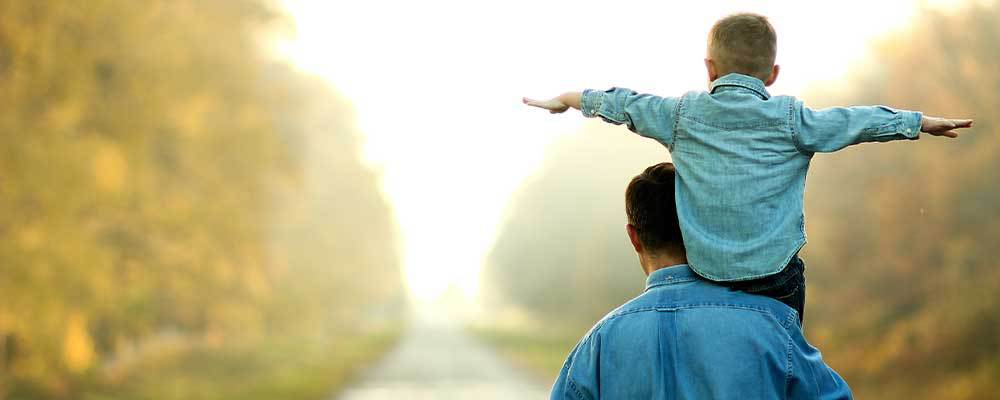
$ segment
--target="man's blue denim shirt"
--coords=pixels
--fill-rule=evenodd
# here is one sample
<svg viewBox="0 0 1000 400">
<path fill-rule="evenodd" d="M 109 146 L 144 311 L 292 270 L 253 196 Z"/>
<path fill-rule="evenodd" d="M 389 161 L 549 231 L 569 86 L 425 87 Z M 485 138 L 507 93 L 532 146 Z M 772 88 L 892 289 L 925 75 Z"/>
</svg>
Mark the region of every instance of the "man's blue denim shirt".
<svg viewBox="0 0 1000 400">
<path fill-rule="evenodd" d="M 570 353 L 551 391 L 552 400 L 629 399 L 742 399 L 849 399 L 853 396 L 846 382 L 824 363 L 819 351 L 804 339 L 795 311 L 776 300 L 726 288 L 699 277 L 685 264 L 654 271 L 648 278 L 644 293 L 610 313 L 594 326 Z"/>
<path fill-rule="evenodd" d="M 690 266 L 700 275 L 716 281 L 734 281 L 758 278 L 779 272 L 806 242 L 803 205 L 805 179 L 811 158 L 815 152 L 834 152 L 852 144 L 919 138 L 921 114 L 882 106 L 844 107 L 812 110 L 793 97 L 769 95 L 762 81 L 746 75 L 730 74 L 713 81 L 710 92 L 690 92 L 680 97 L 659 97 L 616 87 L 607 91 L 585 90 L 581 107 L 584 116 L 601 118 L 615 124 L 626 124 L 631 131 L 658 141 L 668 148 L 677 172 L 676 195 L 677 212 Z"/>
</svg>

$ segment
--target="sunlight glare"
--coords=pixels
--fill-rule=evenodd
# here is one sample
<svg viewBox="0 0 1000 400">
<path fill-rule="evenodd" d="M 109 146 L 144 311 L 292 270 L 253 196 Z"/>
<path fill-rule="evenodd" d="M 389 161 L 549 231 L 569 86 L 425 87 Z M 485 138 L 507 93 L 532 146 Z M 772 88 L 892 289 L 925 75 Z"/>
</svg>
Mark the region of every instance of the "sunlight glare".
<svg viewBox="0 0 1000 400">
<path fill-rule="evenodd" d="M 539 166 L 546 145 L 560 135 L 575 131 L 585 122 L 576 115 L 554 116 L 522 106 L 520 96 L 552 96 L 564 91 L 619 86 L 658 93 L 679 94 L 687 90 L 703 90 L 707 84 L 702 63 L 707 32 L 715 19 L 735 11 L 753 11 L 768 15 L 778 32 L 781 75 L 772 92 L 795 95 L 811 83 L 841 79 L 851 65 L 864 58 L 869 39 L 904 25 L 915 11 L 914 3 L 902 0 L 817 2 L 779 1 L 659 2 L 533 1 L 476 2 L 437 0 L 422 2 L 386 1 L 289 1 L 284 2 L 297 27 L 296 38 L 279 44 L 277 50 L 300 68 L 324 77 L 356 106 L 359 128 L 366 137 L 365 158 L 384 172 L 383 188 L 395 210 L 405 242 L 405 273 L 412 295 L 428 300 L 455 286 L 470 298 L 477 294 L 482 263 L 491 246 L 506 205 L 517 185 Z"/>
</svg>

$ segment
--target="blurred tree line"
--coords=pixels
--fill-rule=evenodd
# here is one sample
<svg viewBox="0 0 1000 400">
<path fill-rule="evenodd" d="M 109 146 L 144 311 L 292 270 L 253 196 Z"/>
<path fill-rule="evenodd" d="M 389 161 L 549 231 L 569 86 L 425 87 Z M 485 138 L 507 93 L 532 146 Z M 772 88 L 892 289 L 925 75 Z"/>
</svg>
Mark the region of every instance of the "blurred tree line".
<svg viewBox="0 0 1000 400">
<path fill-rule="evenodd" d="M 667 150 L 654 142 L 626 135 L 614 126 L 590 122 L 581 134 L 562 138 L 549 151 L 541 171 L 523 185 L 515 195 L 493 248 L 487 258 L 486 280 L 493 285 L 483 285 L 487 300 L 497 303 L 509 302 L 544 320 L 572 326 L 591 324 L 613 308 L 639 293 L 644 286 L 645 278 L 626 236 L 624 194 L 627 183 L 646 167 L 670 157 Z"/>
<path fill-rule="evenodd" d="M 77 397 L 84 382 L 127 380 L 131 360 L 145 358 L 147 349 L 165 342 L 210 349 L 244 343 L 249 348 L 273 337 L 337 337 L 363 334 L 366 327 L 398 318 L 400 293 L 395 224 L 377 187 L 377 174 L 361 164 L 349 106 L 315 81 L 271 60 L 260 39 L 282 20 L 266 1 L 122 1 L 98 0 L 82 2 L 0 1 L 0 223 L 0 398 Z"/>
<path fill-rule="evenodd" d="M 991 253 L 1000 241 L 1000 158 L 1000 139 L 996 117 L 1000 102 L 1000 53 L 996 52 L 1000 37 L 1000 8 L 973 2 L 956 11 L 924 11 L 910 28 L 893 34 L 874 46 L 870 63 L 853 75 L 851 88 L 845 91 L 819 89 L 804 96 L 813 104 L 887 104 L 936 116 L 975 117 L 975 127 L 955 141 L 926 136 L 913 143 L 867 146 L 820 158 L 811 173 L 808 191 L 810 238 L 810 313 L 807 332 L 821 345 L 827 360 L 845 375 L 860 397 L 922 399 L 991 399 L 1000 388 L 1000 340 L 1000 262 Z"/>
<path fill-rule="evenodd" d="M 845 376 L 859 398 L 936 399 L 991 399 L 1000 387 L 1000 265 L 990 253 L 1000 241 L 1000 182 L 998 178 L 1000 142 L 994 117 L 1000 103 L 1000 54 L 995 49 L 1000 40 L 1000 9 L 974 2 L 951 12 L 924 10 L 911 27 L 885 38 L 873 48 L 871 60 L 836 87 L 818 88 L 802 96 L 811 107 L 858 104 L 886 104 L 936 115 L 977 118 L 975 127 L 955 141 L 927 136 L 916 142 L 865 145 L 814 158 L 806 195 L 809 242 L 803 257 L 809 265 L 806 334 L 823 352 L 828 362 Z M 649 165 L 666 159 L 666 151 L 653 159 L 626 141 L 651 148 L 660 146 L 618 128 L 589 125 L 586 132 L 556 145 L 549 162 L 535 179 L 525 184 L 514 201 L 488 261 L 487 274 L 497 285 L 492 299 L 520 308 L 540 322 L 535 329 L 577 330 L 574 340 L 607 311 L 641 292 L 643 277 L 624 233 L 624 189 L 630 178 Z"/>
</svg>

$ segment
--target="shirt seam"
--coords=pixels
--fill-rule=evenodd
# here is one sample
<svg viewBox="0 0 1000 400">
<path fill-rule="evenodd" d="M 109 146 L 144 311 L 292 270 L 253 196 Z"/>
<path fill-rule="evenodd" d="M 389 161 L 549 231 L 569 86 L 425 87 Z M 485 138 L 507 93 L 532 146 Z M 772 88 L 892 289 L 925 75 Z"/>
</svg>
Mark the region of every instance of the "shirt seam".
<svg viewBox="0 0 1000 400">
<path fill-rule="evenodd" d="M 587 400 L 587 396 L 586 398 L 580 391 L 575 383 L 571 377 L 567 375 L 567 382 L 573 391 L 573 392 L 579 400 Z"/>
<path fill-rule="evenodd" d="M 715 124 L 703 119 L 694 116 L 686 115 L 681 117 L 710 127 L 732 131 L 744 129 L 752 129 L 769 128 L 780 127 L 785 124 L 779 121 L 767 120 L 751 124 L 741 125 L 731 125 Z"/>
<path fill-rule="evenodd" d="M 714 81 L 712 83 L 710 87 L 709 94 L 714 94 L 717 88 L 728 86 L 740 87 L 742 88 L 751 90 L 764 100 L 769 100 L 772 96 L 767 91 L 765 83 L 757 78 L 743 74 L 736 73 L 734 74 L 729 74 Z"/>
<path fill-rule="evenodd" d="M 667 284 L 680 283 L 699 280 L 699 277 L 691 271 L 690 267 L 686 264 L 677 264 L 653 272 L 647 278 L 644 292 L 652 287 Z"/>
<path fill-rule="evenodd" d="M 693 264 L 688 264 L 694 272 L 708 280 L 716 282 L 738 282 L 767 277 L 778 273 L 791 261 L 792 257 L 800 251 L 807 243 L 807 238 L 805 237 L 804 224 L 804 214 L 803 217 L 800 232 L 803 236 L 795 242 L 794 251 L 790 252 L 779 265 L 777 269 L 771 272 L 756 275 L 752 275 L 748 277 L 728 278 L 728 279 L 696 270 Z"/>
<path fill-rule="evenodd" d="M 604 121 L 617 125 L 626 123 L 625 119 L 624 104 L 621 104 L 622 113 L 618 113 L 616 109 L 619 108 L 618 99 L 618 93 L 623 90 L 631 91 L 631 89 L 613 87 L 600 93 L 600 101 L 594 112 L 595 116 L 601 117 Z M 607 103 L 611 105 L 606 108 L 611 108 L 611 110 L 606 110 L 605 104 Z M 604 98 L 607 96 L 611 96 L 610 103 L 608 103 L 608 99 Z"/>
<path fill-rule="evenodd" d="M 717 303 L 706 302 L 702 303 L 687 304 L 678 306 L 674 305 L 670 306 L 647 306 L 620 311 L 608 317 L 599 324 L 602 326 L 608 321 L 627 315 L 652 311 L 658 312 L 663 311 L 673 311 L 700 308 L 725 308 L 738 309 L 758 312 L 767 316 L 776 324 L 786 330 L 789 328 L 783 323 L 767 308 L 762 306 L 740 305 L 725 303 Z"/>
<path fill-rule="evenodd" d="M 734 87 L 744 89 L 754 94 L 759 97 L 763 100 L 768 100 L 772 97 L 766 93 L 766 90 L 762 91 L 755 87 L 744 84 L 740 82 L 725 82 L 715 86 L 714 86 L 710 94 L 714 94 L 718 88 L 729 87 Z"/>
<path fill-rule="evenodd" d="M 671 140 L 668 146 L 668 150 L 672 152 L 674 148 L 677 138 L 677 129 L 685 101 L 687 97 L 687 93 L 678 99 L 677 104 L 674 105 L 674 112 L 673 119 L 672 123 Z"/>
<path fill-rule="evenodd" d="M 606 117 L 619 124 L 625 123 L 623 116 L 625 104 L 619 102 L 619 92 L 625 88 L 613 87 L 610 91 L 611 102 L 609 106 L 610 110 L 605 111 L 602 103 L 602 110 L 611 115 L 611 117 Z M 622 112 L 618 112 L 620 108 Z"/>
<path fill-rule="evenodd" d="M 590 96 L 584 96 L 584 98 L 589 100 L 589 113 L 591 117 L 600 117 L 600 110 L 603 105 L 606 92 L 590 89 L 588 89 L 588 94 L 591 94 Z M 593 93 L 596 93 L 596 96 L 592 94 Z"/>
<path fill-rule="evenodd" d="M 893 120 L 880 125 L 863 128 L 861 133 L 869 135 L 873 138 L 881 136 L 892 136 L 901 133 L 900 124 L 898 120 L 897 122 L 898 117 L 893 117 Z"/>
<path fill-rule="evenodd" d="M 815 152 L 808 151 L 801 142 L 801 133 L 798 126 L 798 118 L 796 118 L 796 102 L 793 98 L 789 98 L 789 126 L 791 130 L 791 136 L 793 144 L 800 153 L 807 156 L 812 156 Z"/>
<path fill-rule="evenodd" d="M 786 341 L 786 366 L 785 387 L 786 387 L 785 394 L 786 399 L 788 390 L 791 383 L 793 373 L 792 364 L 792 350 L 793 346 L 791 335 L 786 335 L 789 337 Z"/>
<path fill-rule="evenodd" d="M 675 278 L 671 276 L 669 277 L 660 279 L 660 280 L 649 283 L 646 287 L 644 291 L 647 291 L 652 288 L 667 285 L 677 284 L 691 282 L 699 280 L 699 278 L 695 277 L 685 277 Z"/>
</svg>

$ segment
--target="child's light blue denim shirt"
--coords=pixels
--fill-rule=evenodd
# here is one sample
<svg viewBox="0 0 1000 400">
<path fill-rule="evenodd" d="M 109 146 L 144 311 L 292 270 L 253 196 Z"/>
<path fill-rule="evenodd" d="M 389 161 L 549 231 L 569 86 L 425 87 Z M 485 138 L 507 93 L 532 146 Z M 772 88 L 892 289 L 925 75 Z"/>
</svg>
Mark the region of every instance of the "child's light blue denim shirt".
<svg viewBox="0 0 1000 400">
<path fill-rule="evenodd" d="M 796 312 L 775 299 L 730 289 L 698 277 L 688 266 L 682 264 L 654 271 L 649 275 L 644 293 L 610 313 L 593 327 L 575 347 L 567 358 L 549 396 L 553 400 L 637 399 L 730 399 L 753 400 L 778 399 L 851 399 L 852 393 L 846 382 L 825 363 L 819 350 L 808 343 L 801 330 Z"/>
<path fill-rule="evenodd" d="M 741 74 L 730 74 L 713 81 L 710 92 L 690 92 L 680 97 L 660 97 L 616 87 L 606 91 L 587 90 L 583 92 L 581 107 L 584 117 L 598 116 L 610 123 L 627 125 L 630 130 L 660 142 L 670 151 L 677 173 L 675 192 L 678 216 L 690 266 L 700 275 L 716 281 L 734 281 L 760 278 L 779 272 L 806 242 L 803 211 L 804 184 L 810 161 L 814 153 L 836 151 L 853 144 L 919 138 L 922 114 L 879 106 L 843 107 L 815 110 L 803 106 L 802 102 L 790 96 L 770 96 L 761 80 Z"/>
</svg>

